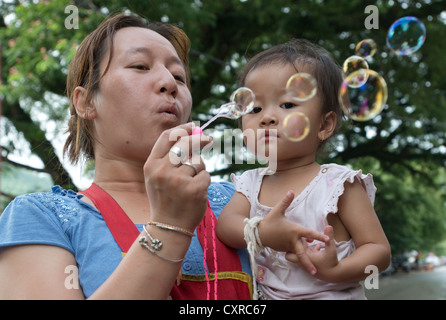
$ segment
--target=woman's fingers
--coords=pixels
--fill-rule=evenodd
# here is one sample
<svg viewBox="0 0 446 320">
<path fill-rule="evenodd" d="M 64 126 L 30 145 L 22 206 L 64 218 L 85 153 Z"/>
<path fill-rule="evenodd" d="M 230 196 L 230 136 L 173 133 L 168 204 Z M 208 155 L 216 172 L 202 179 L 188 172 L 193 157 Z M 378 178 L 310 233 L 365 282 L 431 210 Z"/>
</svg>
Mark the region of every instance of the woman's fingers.
<svg viewBox="0 0 446 320">
<path fill-rule="evenodd" d="M 149 157 L 154 159 L 163 158 L 169 151 L 172 147 L 181 137 L 188 136 L 192 133 L 193 128 L 194 124 L 192 123 L 188 123 L 163 131 L 160 136 L 157 140 L 153 148 Z"/>
<path fill-rule="evenodd" d="M 197 176 L 200 172 L 205 170 L 206 169 L 205 164 L 202 159 L 199 155 L 193 154 L 191 157 L 186 160 L 182 161 L 182 165 L 180 165 L 179 169 L 186 174 L 190 175 L 193 177 Z"/>
<path fill-rule="evenodd" d="M 194 135 L 190 136 L 183 136 L 179 137 L 177 141 L 169 150 L 168 156 L 170 161 L 173 165 L 180 165 L 187 161 L 194 164 L 199 164 L 202 162 L 199 157 L 194 157 L 194 155 L 198 155 L 200 150 L 212 142 L 212 138 L 208 136 L 204 135 Z"/>
</svg>

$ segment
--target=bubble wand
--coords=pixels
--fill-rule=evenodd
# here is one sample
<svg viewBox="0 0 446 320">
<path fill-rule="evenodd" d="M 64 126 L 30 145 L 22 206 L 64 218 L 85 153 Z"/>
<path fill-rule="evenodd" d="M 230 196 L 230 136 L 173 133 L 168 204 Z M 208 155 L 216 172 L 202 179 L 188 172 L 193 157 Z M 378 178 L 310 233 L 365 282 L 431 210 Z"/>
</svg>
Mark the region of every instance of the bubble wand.
<svg viewBox="0 0 446 320">
<path fill-rule="evenodd" d="M 197 127 L 193 130 L 192 134 L 201 134 L 206 127 L 216 119 L 221 117 L 225 117 L 231 119 L 236 119 L 243 115 L 248 113 L 252 111 L 254 105 L 255 97 L 254 93 L 248 88 L 244 87 L 240 87 L 231 94 L 230 100 L 232 101 L 221 105 L 216 115 L 214 116 L 203 125 L 201 127 Z"/>
</svg>

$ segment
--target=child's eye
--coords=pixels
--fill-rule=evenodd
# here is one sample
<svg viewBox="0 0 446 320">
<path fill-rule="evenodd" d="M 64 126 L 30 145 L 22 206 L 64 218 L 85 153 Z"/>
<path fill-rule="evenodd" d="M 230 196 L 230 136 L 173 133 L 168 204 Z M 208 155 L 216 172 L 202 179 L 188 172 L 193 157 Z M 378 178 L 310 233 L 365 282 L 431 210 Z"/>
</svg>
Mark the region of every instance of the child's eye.
<svg viewBox="0 0 446 320">
<path fill-rule="evenodd" d="M 251 112 L 251 113 L 255 113 L 253 114 L 261 112 L 262 108 L 260 107 L 254 107 Z"/>
<path fill-rule="evenodd" d="M 285 103 L 284 103 L 280 105 L 280 108 L 287 109 L 294 108 L 292 107 L 296 106 L 296 104 L 289 102 Z"/>
</svg>

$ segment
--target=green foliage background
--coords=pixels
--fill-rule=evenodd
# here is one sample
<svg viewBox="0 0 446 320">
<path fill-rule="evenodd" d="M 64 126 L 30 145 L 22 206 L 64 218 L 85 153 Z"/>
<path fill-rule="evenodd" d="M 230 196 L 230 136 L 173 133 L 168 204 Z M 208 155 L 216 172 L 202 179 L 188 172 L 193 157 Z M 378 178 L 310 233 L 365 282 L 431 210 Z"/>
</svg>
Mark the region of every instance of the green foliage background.
<svg viewBox="0 0 446 320">
<path fill-rule="evenodd" d="M 331 51 L 340 64 L 354 53 L 354 45 L 362 39 L 373 38 L 379 47 L 369 66 L 380 73 L 388 83 L 389 95 L 387 106 L 381 115 L 365 123 L 345 121 L 338 137 L 332 140 L 330 151 L 319 161 L 343 163 L 373 174 L 378 190 L 375 207 L 392 246 L 394 254 L 406 250 L 438 250 L 445 238 L 446 216 L 445 130 L 446 126 L 446 42 L 442 40 L 446 30 L 446 2 L 441 0 L 403 0 L 383 1 L 339 0 L 196 0 L 102 1 L 88 0 L 14 1 L 0 1 L 0 31 L 2 72 L 1 76 L 2 114 L 1 144 L 2 148 L 2 182 L 1 187 L 3 206 L 17 194 L 48 188 L 52 183 L 76 189 L 71 176 L 64 167 L 64 160 L 58 157 L 54 145 L 54 139 L 60 138 L 66 129 L 67 113 L 67 102 L 64 96 L 68 65 L 80 41 L 102 21 L 107 14 L 125 11 L 136 13 L 150 20 L 168 22 L 183 28 L 192 40 L 191 66 L 194 106 L 193 119 L 204 121 L 210 117 L 212 109 L 227 101 L 230 94 L 237 86 L 237 75 L 246 60 L 261 50 L 295 37 L 303 37 L 318 43 Z M 427 39 L 421 50 L 409 56 L 398 56 L 387 49 L 385 42 L 387 30 L 396 19 L 409 15 L 418 17 L 427 27 Z M 379 29 L 367 29 L 363 22 L 369 15 L 363 11 L 370 3 L 379 9 Z M 64 11 L 68 5 L 75 5 L 79 10 L 78 29 L 66 29 L 65 22 L 69 14 Z M 32 168 L 14 159 L 13 155 L 33 154 L 43 162 L 42 167 Z M 228 173 L 248 169 L 247 163 L 218 168 L 211 174 L 227 179 Z M 214 124 L 220 130 L 237 126 L 232 120 L 221 119 Z M 39 177 L 40 187 L 32 185 L 29 174 Z M 51 179 L 40 179 L 44 173 Z M 28 169 L 26 177 L 21 173 Z"/>
</svg>

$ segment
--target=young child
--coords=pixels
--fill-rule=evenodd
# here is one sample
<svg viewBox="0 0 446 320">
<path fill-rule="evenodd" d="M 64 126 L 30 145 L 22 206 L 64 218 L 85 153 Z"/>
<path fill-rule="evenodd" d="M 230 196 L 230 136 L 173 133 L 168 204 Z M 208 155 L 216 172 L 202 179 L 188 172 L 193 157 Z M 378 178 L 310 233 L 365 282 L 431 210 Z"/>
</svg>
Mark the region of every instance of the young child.
<svg viewBox="0 0 446 320">
<path fill-rule="evenodd" d="M 371 274 L 365 271 L 368 265 L 376 266 L 379 271 L 385 270 L 390 261 L 390 247 L 373 207 L 376 188 L 371 175 L 364 175 L 361 170 L 355 171 L 337 164 L 317 164 L 316 159 L 317 150 L 335 132 L 341 121 L 342 114 L 338 101 L 338 91 L 343 80 L 341 69 L 326 50 L 308 41 L 295 39 L 284 44 L 273 47 L 253 57 L 246 66 L 241 76 L 240 85 L 250 88 L 256 96 L 253 112 L 242 116 L 242 130 L 254 130 L 256 139 L 256 149 L 263 147 L 266 154 L 276 153 L 275 173 L 266 175 L 261 169 L 248 170 L 240 176 L 231 176 L 237 192 L 221 213 L 217 227 L 217 234 L 222 241 L 234 248 L 246 248 L 248 238 L 257 235 L 252 241 L 248 241 L 248 249 L 255 249 L 253 272 L 257 280 L 259 297 L 266 299 L 365 299 L 364 290 L 359 282 Z M 299 72 L 311 74 L 317 80 L 317 94 L 308 101 L 296 103 L 286 92 L 286 83 L 291 76 Z M 290 112 L 303 112 L 309 119 L 310 129 L 306 138 L 299 142 L 290 141 L 283 133 L 283 120 Z M 310 234 L 309 229 L 326 234 L 328 241 Z M 259 150 L 250 150 L 256 154 Z"/>
</svg>

